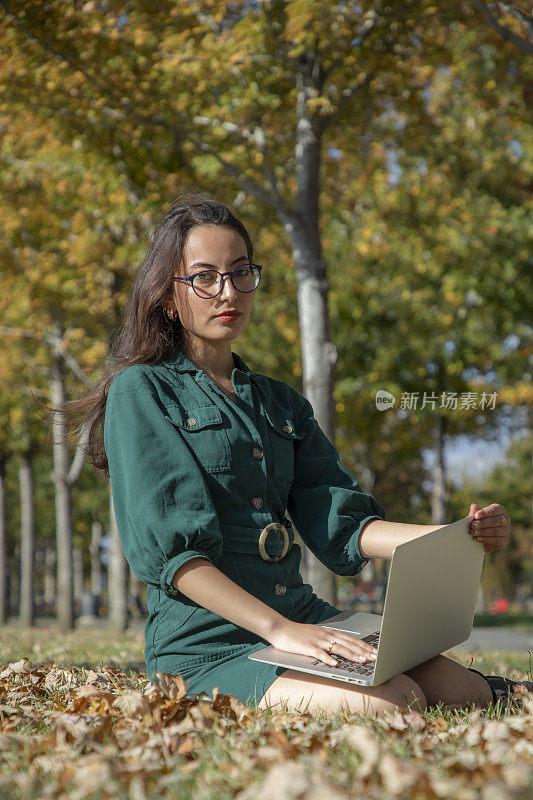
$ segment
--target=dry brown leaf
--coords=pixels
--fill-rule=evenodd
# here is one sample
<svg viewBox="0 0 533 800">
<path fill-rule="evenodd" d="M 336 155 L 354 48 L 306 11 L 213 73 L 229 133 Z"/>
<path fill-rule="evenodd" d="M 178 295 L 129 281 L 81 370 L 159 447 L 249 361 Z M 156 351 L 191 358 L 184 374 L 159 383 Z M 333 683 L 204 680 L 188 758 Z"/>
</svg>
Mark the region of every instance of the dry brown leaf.
<svg viewBox="0 0 533 800">
<path fill-rule="evenodd" d="M 280 750 L 286 750 L 288 743 L 287 734 L 283 731 L 270 730 L 266 732 L 267 741 L 270 745 L 279 749 Z"/>
<path fill-rule="evenodd" d="M 186 696 L 186 688 L 181 674 L 175 675 L 164 673 L 156 672 L 154 678 L 154 685 L 158 688 L 162 695 L 171 700 L 179 699 Z"/>
<path fill-rule="evenodd" d="M 524 732 L 528 724 L 527 718 L 524 716 L 517 716 L 510 716 L 507 720 L 507 724 L 510 729 L 520 732 Z"/>
<path fill-rule="evenodd" d="M 216 713 L 222 711 L 233 719 L 245 724 L 249 723 L 253 717 L 253 710 L 233 695 L 229 694 L 223 694 L 219 692 L 218 687 L 214 687 L 212 694 L 213 698 L 213 708 Z"/>
<path fill-rule="evenodd" d="M 85 712 L 93 705 L 95 700 L 100 700 L 105 694 L 102 689 L 97 688 L 93 685 L 84 685 L 77 689 L 74 699 L 67 709 L 76 713 Z"/>
<path fill-rule="evenodd" d="M 438 798 L 453 798 L 453 800 L 458 800 L 459 796 L 459 792 L 461 785 L 458 779 L 451 777 L 435 776 L 431 778 L 430 784 L 433 792 Z"/>
<path fill-rule="evenodd" d="M 69 713 L 65 713 L 58 716 L 55 722 L 54 728 L 56 744 L 65 744 L 65 743 L 79 740 L 87 736 L 91 730 L 91 724 L 90 719 L 82 715 Z"/>
<path fill-rule="evenodd" d="M 53 668 L 47 674 L 44 681 L 44 688 L 49 691 L 56 691 L 69 689 L 77 685 L 76 677 L 69 671 L 61 668 Z"/>
<path fill-rule="evenodd" d="M 177 750 L 178 753 L 185 756 L 190 754 L 197 747 L 197 743 L 192 736 L 186 735 L 181 738 L 181 739 L 178 745 Z"/>
<path fill-rule="evenodd" d="M 285 760 L 271 766 L 260 786 L 253 785 L 235 796 L 239 800 L 349 800 L 348 794 L 330 782 L 324 772 L 324 767 L 318 757 L 310 757 L 305 765 L 291 760 Z"/>
<path fill-rule="evenodd" d="M 390 728 L 401 731 L 401 730 L 405 730 L 408 726 L 401 712 L 397 712 L 392 714 L 388 713 L 386 714 L 386 718 Z"/>
<path fill-rule="evenodd" d="M 267 772 L 259 788 L 255 785 L 236 795 L 237 800 L 303 800 L 307 795 L 310 784 L 310 778 L 304 766 L 292 761 L 283 761 L 272 766 Z"/>
<path fill-rule="evenodd" d="M 430 728 L 439 732 L 448 731 L 448 725 L 446 721 L 443 717 L 432 717 L 429 724 Z"/>
<path fill-rule="evenodd" d="M 510 800 L 510 793 L 509 786 L 502 781 L 494 779 L 491 782 L 480 787 L 480 794 L 481 800 Z"/>
<path fill-rule="evenodd" d="M 112 774 L 110 766 L 99 754 L 88 754 L 77 758 L 75 771 L 70 779 L 70 783 L 74 790 L 69 796 L 81 799 L 106 789 L 109 785 Z"/>
<path fill-rule="evenodd" d="M 502 775 L 506 783 L 510 785 L 511 787 L 519 789 L 524 789 L 528 787 L 531 780 L 533 770 L 531 764 L 517 762 L 512 764 L 504 764 L 502 767 Z"/>
<path fill-rule="evenodd" d="M 85 698 L 97 696 L 100 696 L 104 693 L 101 688 L 96 687 L 92 684 L 87 684 L 81 686 L 77 688 L 76 693 L 76 698 Z"/>
<path fill-rule="evenodd" d="M 188 714 L 193 722 L 197 731 L 210 731 L 213 726 L 213 716 L 211 715 L 212 709 L 210 708 L 210 704 L 203 701 L 201 701 L 196 705 L 191 706 L 188 710 Z"/>
<path fill-rule="evenodd" d="M 0 707 L 0 715 L 4 716 L 5 715 L 11 715 L 16 714 L 17 716 L 20 712 L 21 708 L 20 706 L 14 706 L 6 704 L 2 704 Z"/>
<path fill-rule="evenodd" d="M 9 751 L 15 746 L 20 746 L 22 749 L 25 745 L 25 742 L 27 742 L 27 738 L 24 734 L 20 734 L 14 730 L 12 731 L 3 731 L 0 735 L 0 752 Z"/>
<path fill-rule="evenodd" d="M 349 800 L 349 796 L 342 790 L 328 782 L 324 782 L 310 789 L 305 796 L 305 800 Z"/>
<path fill-rule="evenodd" d="M 483 756 L 478 750 L 470 749 L 466 749 L 445 759 L 443 763 L 447 766 L 456 763 L 458 763 L 469 770 L 473 770 L 478 767 Z"/>
<path fill-rule="evenodd" d="M 426 721 L 424 717 L 421 713 L 417 712 L 408 712 L 403 714 L 403 717 L 405 721 L 413 731 L 420 731 L 425 729 L 427 725 Z"/>
<path fill-rule="evenodd" d="M 475 747 L 480 744 L 482 738 L 481 734 L 484 726 L 483 721 L 478 720 L 471 724 L 465 734 L 464 738 L 465 742 L 468 747 Z"/>
<path fill-rule="evenodd" d="M 503 740 L 507 740 L 509 733 L 508 727 L 505 721 L 501 720 L 488 720 L 485 724 L 481 732 L 482 738 L 487 741 L 495 740 L 499 739 Z"/>
<path fill-rule="evenodd" d="M 150 706 L 147 698 L 142 693 L 135 691 L 129 691 L 115 698 L 111 706 L 118 708 L 125 716 L 130 718 L 143 715 L 150 713 Z"/>
<path fill-rule="evenodd" d="M 503 740 L 488 741 L 485 751 L 485 753 L 487 760 L 494 764 L 501 766 L 509 757 L 509 744 Z"/>
<path fill-rule="evenodd" d="M 143 693 L 149 701 L 151 705 L 162 702 L 160 701 L 164 696 L 156 685 L 149 683 L 145 688 Z"/>
<path fill-rule="evenodd" d="M 265 743 L 254 755 L 254 759 L 255 763 L 260 763 L 264 761 L 266 762 L 279 760 L 282 756 L 282 752 L 279 747 L 269 745 Z"/>
<path fill-rule="evenodd" d="M 455 726 L 449 727 L 448 732 L 451 735 L 459 737 L 466 731 L 471 727 L 465 723 L 461 723 Z"/>
<path fill-rule="evenodd" d="M 109 713 L 116 696 L 110 693 L 101 693 L 90 701 L 90 704 L 87 709 L 88 712 L 100 715 L 105 715 Z"/>
<path fill-rule="evenodd" d="M 6 700 L 11 704 L 19 704 L 26 700 L 30 699 L 32 695 L 29 688 L 23 686 L 16 690 L 9 691 L 6 696 Z"/>
<path fill-rule="evenodd" d="M 29 672 L 37 666 L 25 657 L 18 661 L 9 663 L 7 667 L 0 672 L 0 680 L 11 677 L 14 675 L 22 675 Z"/>
<path fill-rule="evenodd" d="M 85 680 L 86 684 L 93 684 L 98 682 L 109 686 L 112 682 L 107 674 L 103 672 L 98 672 L 91 669 L 87 673 Z"/>
<path fill-rule="evenodd" d="M 362 761 L 358 768 L 357 773 L 359 777 L 366 778 L 371 775 L 379 759 L 381 750 L 380 745 L 367 726 L 361 725 L 350 726 L 346 732 L 345 740 L 351 746 L 360 754 Z"/>
<path fill-rule="evenodd" d="M 396 796 L 402 793 L 408 788 L 414 786 L 417 782 L 424 783 L 425 777 L 417 764 L 405 760 L 401 760 L 389 752 L 385 751 L 377 764 L 382 783 L 386 791 Z"/>
</svg>

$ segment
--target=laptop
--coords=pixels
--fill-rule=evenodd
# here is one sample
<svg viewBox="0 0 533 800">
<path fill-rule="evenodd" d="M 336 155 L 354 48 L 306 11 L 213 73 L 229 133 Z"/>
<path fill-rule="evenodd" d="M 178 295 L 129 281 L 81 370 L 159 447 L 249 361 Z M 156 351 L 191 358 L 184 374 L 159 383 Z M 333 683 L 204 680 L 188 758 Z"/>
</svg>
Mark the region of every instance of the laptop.
<svg viewBox="0 0 533 800">
<path fill-rule="evenodd" d="M 287 652 L 269 645 L 248 655 L 251 660 L 273 664 L 350 683 L 366 686 L 378 685 L 468 639 L 471 633 L 484 558 L 484 544 L 473 539 L 469 533 L 472 517 L 465 517 L 415 539 L 398 545 L 394 548 L 390 564 L 385 601 L 382 615 L 365 612 L 344 611 L 323 621 L 319 625 L 353 635 L 377 648 L 377 659 L 365 662 L 353 661 L 333 652 L 337 665 L 331 666 L 314 657 Z"/>
</svg>

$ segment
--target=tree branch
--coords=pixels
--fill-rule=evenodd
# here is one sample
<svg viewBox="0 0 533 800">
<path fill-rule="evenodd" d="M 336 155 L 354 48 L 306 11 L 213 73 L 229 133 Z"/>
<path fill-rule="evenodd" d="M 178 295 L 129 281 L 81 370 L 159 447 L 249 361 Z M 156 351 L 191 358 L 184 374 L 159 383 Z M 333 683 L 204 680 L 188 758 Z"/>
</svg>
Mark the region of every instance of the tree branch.
<svg viewBox="0 0 533 800">
<path fill-rule="evenodd" d="M 524 38 L 519 36 L 500 24 L 492 13 L 482 0 L 474 0 L 475 4 L 484 17 L 486 22 L 490 28 L 500 35 L 503 39 L 512 43 L 528 54 L 533 54 L 533 43 Z M 530 35 L 532 35 L 533 21 L 533 17 L 529 17 L 520 11 L 519 16 L 522 22 L 526 23 Z M 516 16 L 515 10 L 502 3 L 504 10 Z"/>
<path fill-rule="evenodd" d="M 236 167 L 210 148 L 207 144 L 197 137 L 192 133 L 190 133 L 190 140 L 194 145 L 198 151 L 213 156 L 222 166 L 228 175 L 234 178 L 242 189 L 276 210 L 283 218 L 293 219 L 294 215 L 293 211 L 286 203 L 276 191 L 269 192 L 262 185 L 252 178 L 245 177 L 240 169 Z"/>
<path fill-rule="evenodd" d="M 45 340 L 50 344 L 56 344 L 58 347 L 58 352 L 72 372 L 89 388 L 94 387 L 94 382 L 90 380 L 77 360 L 67 349 L 64 339 L 60 339 L 53 334 L 46 332 L 42 335 L 37 334 L 33 331 L 27 329 L 0 325 L 0 332 L 8 335 L 23 336 Z"/>
</svg>

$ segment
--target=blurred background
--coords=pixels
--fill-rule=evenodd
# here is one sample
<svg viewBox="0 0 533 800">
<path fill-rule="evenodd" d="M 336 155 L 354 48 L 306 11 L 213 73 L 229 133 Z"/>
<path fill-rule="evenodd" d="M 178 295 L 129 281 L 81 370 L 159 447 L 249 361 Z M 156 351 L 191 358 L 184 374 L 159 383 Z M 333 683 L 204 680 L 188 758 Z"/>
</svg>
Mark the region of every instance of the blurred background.
<svg viewBox="0 0 533 800">
<path fill-rule="evenodd" d="M 145 586 L 128 570 L 116 534 L 109 483 L 93 472 L 60 421 L 43 412 L 34 398 L 51 405 L 82 397 L 100 378 L 110 343 L 123 314 L 131 283 L 163 207 L 181 187 L 202 187 L 233 206 L 253 237 L 255 262 L 265 265 L 248 328 L 232 347 L 254 370 L 286 381 L 311 398 L 318 420 L 363 488 L 385 505 L 389 521 L 443 523 L 468 515 L 470 504 L 503 503 L 512 519 L 509 547 L 485 557 L 476 621 L 530 622 L 533 609 L 533 245 L 533 191 L 531 17 L 520 3 L 447 2 L 443 8 L 425 1 L 396 4 L 310 0 L 237 2 L 62 2 L 21 2 L 0 4 L 0 619 L 30 625 L 56 618 L 64 628 L 101 621 L 120 629 L 145 618 Z M 343 608 L 383 610 L 388 562 L 374 558 L 357 577 L 333 576 L 304 548 L 303 573 L 319 595 Z M 321 394 L 312 394 L 311 377 L 315 369 L 328 376 Z"/>
</svg>

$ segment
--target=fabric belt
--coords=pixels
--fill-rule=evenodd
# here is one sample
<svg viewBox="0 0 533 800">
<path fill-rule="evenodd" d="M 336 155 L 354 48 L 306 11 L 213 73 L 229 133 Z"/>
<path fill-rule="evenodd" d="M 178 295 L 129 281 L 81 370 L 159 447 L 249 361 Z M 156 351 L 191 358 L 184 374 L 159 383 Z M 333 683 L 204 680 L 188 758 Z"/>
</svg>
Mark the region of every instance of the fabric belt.
<svg viewBox="0 0 533 800">
<path fill-rule="evenodd" d="M 259 543 L 261 535 L 272 523 L 262 529 L 249 527 L 234 526 L 221 523 L 221 527 L 224 551 L 253 554 L 260 554 Z M 266 561 L 274 561 L 279 560 L 286 538 L 282 529 L 271 527 L 267 532 L 264 544 L 267 557 Z M 274 519 L 275 524 L 285 526 L 288 538 L 288 549 L 286 555 L 292 547 L 294 542 L 294 532 L 292 528 L 292 522 L 286 518 L 281 523 Z"/>
</svg>

